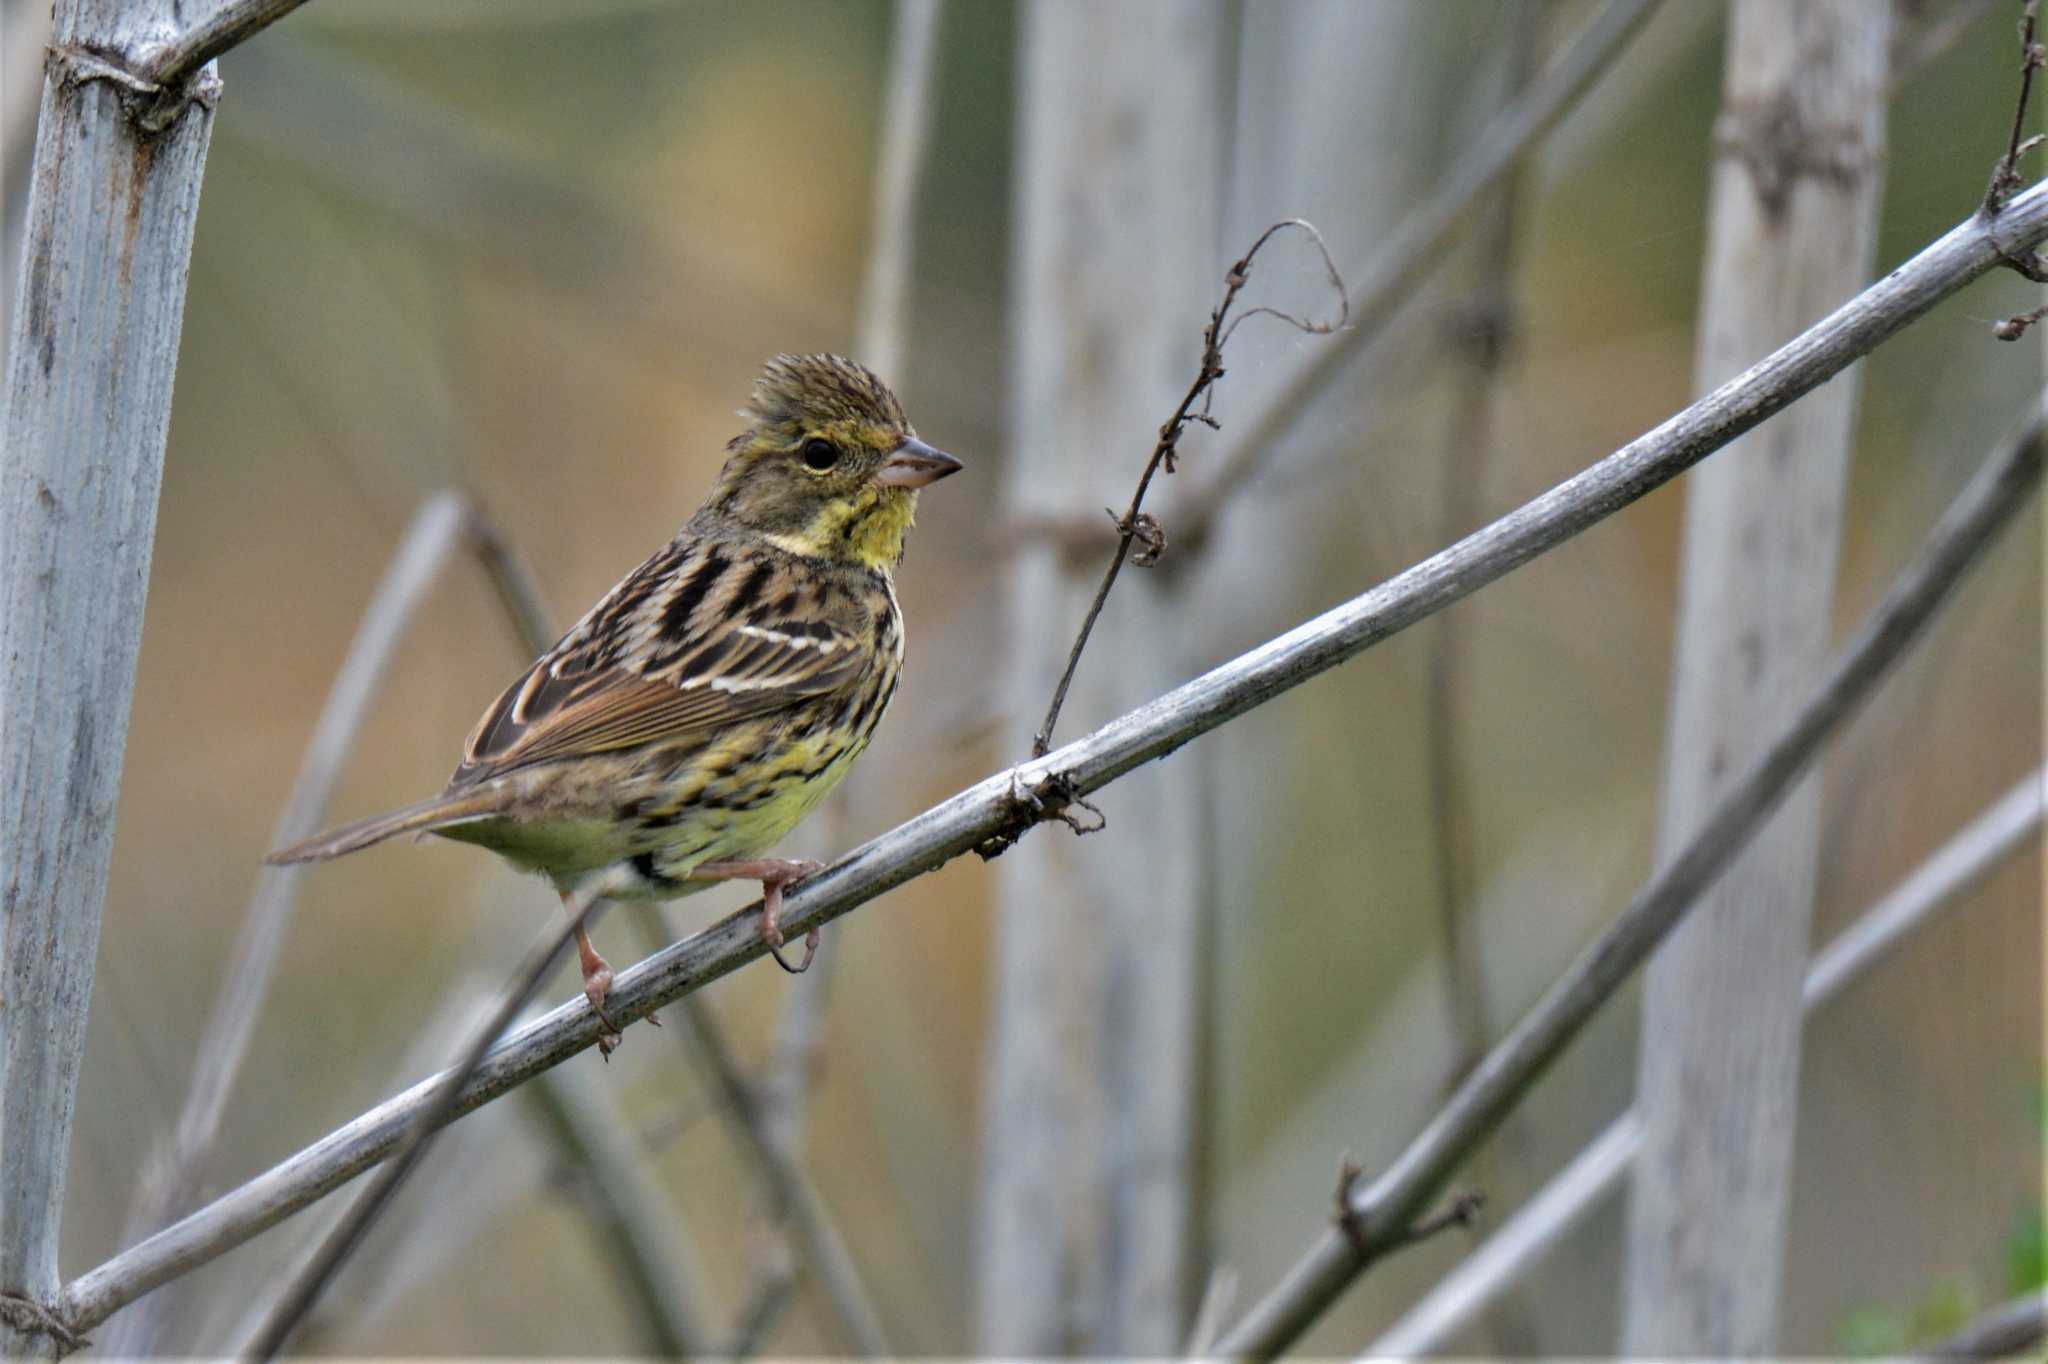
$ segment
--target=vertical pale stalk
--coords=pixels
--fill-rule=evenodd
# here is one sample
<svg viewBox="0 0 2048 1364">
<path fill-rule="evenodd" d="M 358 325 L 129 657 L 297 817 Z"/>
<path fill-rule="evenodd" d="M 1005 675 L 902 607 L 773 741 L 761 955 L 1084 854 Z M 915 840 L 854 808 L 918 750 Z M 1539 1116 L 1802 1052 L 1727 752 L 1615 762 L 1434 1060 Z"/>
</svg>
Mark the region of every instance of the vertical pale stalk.
<svg viewBox="0 0 2048 1364">
<path fill-rule="evenodd" d="M 1471 653 L 1465 648 L 1470 613 L 1444 613 L 1433 622 L 1422 711 L 1426 790 L 1434 816 L 1438 905 L 1447 1012 L 1457 1052 L 1447 1084 L 1462 1080 L 1485 1055 L 1497 1031 L 1473 905 L 1476 883 L 1473 796 L 1466 779 L 1469 757 L 1462 741 Z M 1501 186 L 1479 205 L 1469 250 L 1476 267 L 1470 300 L 1449 358 L 1457 398 L 1445 419 L 1438 539 L 1451 544 L 1483 520 L 1480 491 L 1497 437 L 1502 393 L 1519 326 L 1515 284 L 1525 172 L 1519 164 L 1503 173 Z M 1524 0 L 1502 17 L 1499 101 L 1505 109 L 1522 98 L 1537 69 L 1548 7 Z M 1487 1352 L 1510 1357 L 1541 1354 L 1533 1312 L 1518 1296 L 1502 1296 L 1489 1306 Z M 1500 1191 L 1503 1172 L 1526 1145 L 1512 1116 L 1503 1122 L 1503 1138 L 1475 1155 L 1469 1180 L 1478 1189 Z"/>
<path fill-rule="evenodd" d="M 1654 961 L 1648 973 L 1637 1087 L 1644 1132 L 1628 1218 L 1622 1348 L 1629 1355 L 1762 1356 L 1775 1346 L 1796 1109 L 1801 1001 L 1819 838 L 1819 779 L 1811 773 Z M 1890 7 L 1857 0 L 1738 0 L 1731 12 L 1697 363 L 1697 387 L 1706 392 L 1854 292 L 1869 278 L 1879 200 Z M 1671 858 L 1765 738 L 1780 729 L 1826 659 L 1845 476 L 1855 421 L 1855 370 L 1736 443 L 1694 476 L 1688 506 L 1659 856 Z"/>
<path fill-rule="evenodd" d="M 855 357 L 902 391 L 909 346 L 909 320 L 916 247 L 917 203 L 927 165 L 936 97 L 942 0 L 897 0 L 877 160 L 870 247 L 856 329 Z M 840 950 L 835 939 L 822 942 L 806 980 L 790 992 L 778 1032 L 775 1069 L 764 1118 L 784 1157 L 793 1162 L 800 1160 L 811 1073 L 825 1025 L 830 985 Z M 863 791 L 889 789 L 873 777 L 879 756 L 872 754 L 852 772 L 813 822 L 812 846 L 821 857 L 835 856 L 846 847 L 847 812 L 861 803 Z"/>
<path fill-rule="evenodd" d="M 53 56 L 41 106 L 22 272 L 10 340 L 0 493 L 0 1290 L 47 1305 L 57 1291 L 57 1247 L 69 1143 L 140 637 L 193 228 L 211 123 L 212 71 L 201 72 L 206 97 L 185 104 L 160 132 L 146 132 L 131 114 L 132 95 L 112 74 L 112 63 L 171 31 L 174 0 L 61 0 L 55 13 Z M 50 1351 L 50 1339 L 0 1332 L 9 1354 Z"/>
<path fill-rule="evenodd" d="M 1196 1155 L 1202 868 L 1200 782 L 1195 758 L 1185 755 L 1136 775 L 1103 804 L 1114 833 L 1088 841 L 1058 829 L 1023 841 L 996 864 L 1001 925 L 978 1262 L 980 1350 L 1004 1355 L 1172 1353 L 1185 1337 L 1195 1265 L 1190 1202 Z M 1109 6 L 1038 0 L 1022 14 L 1012 428 L 1005 489 L 1020 521 L 1100 517 L 1102 506 L 1125 501 L 1163 422 L 1196 372 L 1202 326 L 1223 284 L 1219 208 L 1227 111 L 1223 4 L 1141 0 Z M 1161 580 L 1137 569 L 1123 574 L 1067 698 L 1066 729 L 1077 733 L 1191 671 L 1180 644 L 1198 610 Z M 1024 753 L 1104 564 L 1096 553 L 1067 557 L 1050 542 L 1019 551 L 1012 581 L 1012 752 Z"/>
</svg>

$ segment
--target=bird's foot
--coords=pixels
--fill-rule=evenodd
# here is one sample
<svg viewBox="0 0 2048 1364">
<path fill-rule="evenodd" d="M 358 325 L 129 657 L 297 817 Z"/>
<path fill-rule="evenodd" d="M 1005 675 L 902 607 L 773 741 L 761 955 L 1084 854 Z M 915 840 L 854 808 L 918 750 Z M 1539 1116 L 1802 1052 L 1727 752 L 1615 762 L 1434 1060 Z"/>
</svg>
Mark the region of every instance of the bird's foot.
<svg viewBox="0 0 2048 1364">
<path fill-rule="evenodd" d="M 621 1030 L 605 1012 L 604 1006 L 613 978 L 613 972 L 603 957 L 597 952 L 586 933 L 579 924 L 576 933 L 585 996 L 603 1027 L 597 1042 L 601 1056 L 608 1061 L 609 1056 L 622 1040 Z"/>
<path fill-rule="evenodd" d="M 805 954 L 801 962 L 793 965 L 782 953 L 786 940 L 780 925 L 784 890 L 788 886 L 823 869 L 823 864 L 811 859 L 744 859 L 701 864 L 690 872 L 691 879 L 749 879 L 761 882 L 763 898 L 762 936 L 771 955 L 787 973 L 800 974 L 807 970 L 815 956 L 820 939 L 820 930 L 814 927 L 805 934 Z"/>
</svg>

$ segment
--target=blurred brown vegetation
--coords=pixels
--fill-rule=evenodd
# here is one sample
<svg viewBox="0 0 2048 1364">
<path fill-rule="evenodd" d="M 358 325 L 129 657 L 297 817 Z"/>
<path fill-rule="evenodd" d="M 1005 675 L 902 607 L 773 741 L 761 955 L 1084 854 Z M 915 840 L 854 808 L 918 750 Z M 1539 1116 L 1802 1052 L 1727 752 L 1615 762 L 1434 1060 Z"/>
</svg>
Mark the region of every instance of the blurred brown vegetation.
<svg viewBox="0 0 2048 1364">
<path fill-rule="evenodd" d="M 889 9 L 884 4 L 353 0 L 310 7 L 229 57 L 203 201 L 63 1238 L 66 1277 L 114 1253 L 139 1164 L 175 1111 L 255 866 L 355 619 L 416 502 L 446 484 L 474 489 L 535 566 L 563 623 L 675 530 L 709 480 L 758 362 L 775 351 L 849 347 L 862 268 Z M 1440 1097 L 1450 1059 L 1419 726 L 1427 631 L 1413 631 L 1211 738 L 1218 927 L 1207 1238 L 1256 1293 L 1323 1220 L 1339 1153 L 1371 1166 L 1393 1153 Z M 2029 853 L 1809 1030 L 1783 1345 L 1823 1353 L 1859 1303 L 1911 1299 L 1940 1275 L 1974 1275 L 1996 1297 L 2004 1238 L 2041 1189 L 2041 861 Z M 1681 490 L 1669 490 L 1454 609 L 1468 668 L 1460 726 L 1476 820 L 1461 861 L 1499 1020 L 1522 1009 L 1645 872 L 1653 834 Z M 850 845 L 1019 755 L 998 751 L 1004 529 L 1005 389 L 1013 9 L 985 0 L 948 7 L 903 398 L 923 434 L 971 465 L 928 497 L 900 584 L 912 635 L 906 684 L 836 830 Z M 1672 4 L 1548 144 L 1528 185 L 1518 333 L 1479 507 L 1495 516 L 1656 422 L 1688 400 L 1707 158 L 1721 60 L 1716 7 Z M 984 869 L 964 861 L 844 921 L 807 1162 L 846 1230 L 899 1349 L 959 1350 L 971 1339 L 972 1229 L 990 942 Z M 455 986 L 499 980 L 553 905 L 548 892 L 463 847 L 399 845 L 314 872 L 212 1169 L 213 1187 L 237 1183 L 416 1077 L 442 1053 L 415 1045 Z M 1833 933 L 2042 753 L 2042 515 L 2035 506 L 1830 758 L 1818 932 Z M 496 1156 L 430 1162 L 403 1199 L 474 1216 L 391 1220 L 367 1252 L 408 1267 L 386 1294 L 337 1296 L 312 1346 L 353 1354 L 623 1353 L 641 1344 L 569 1191 L 541 1180 L 543 1128 L 512 1117 L 495 1130 Z M 1343 410 L 1282 447 L 1243 497 L 1292 539 L 1218 536 L 1208 553 L 1290 557 L 1224 638 L 1188 623 L 1196 658 L 1217 662 L 1435 549 L 1446 348 L 1457 340 L 1470 262 L 1455 252 L 1360 366 Z M 1853 621 L 2040 380 L 2039 348 L 1991 342 L 1988 323 L 2033 301 L 2021 282 L 1980 282 L 1868 361 L 1837 613 Z M 524 660 L 478 576 L 458 566 L 411 634 L 334 809 L 351 816 L 437 790 L 474 715 Z M 1984 21 L 1897 94 L 1879 258 L 1885 268 L 1972 210 L 2010 114 L 2008 24 Z M 1633 1004 L 1624 1000 L 1568 1055 L 1528 1104 L 1493 1203 L 1508 1210 L 1626 1104 L 1634 1068 Z M 700 1118 L 657 1157 L 728 1311 L 751 1283 L 762 1206 L 728 1130 Z M 1498 20 L 1483 0 L 1429 0 L 1399 106 L 1453 159 L 1475 124 L 1471 74 Z M 1613 1340 L 1617 1216 L 1610 1205 L 1532 1280 L 1545 1350 L 1601 1354 Z M 1450 1235 L 1377 1271 L 1305 1344 L 1315 1353 L 1355 1349 L 1463 1249 Z M 643 1121 L 670 1116 L 699 1086 L 663 1035 L 637 1029 L 600 1079 Z M 196 1275 L 185 1341 L 212 1342 L 279 1257 L 286 1227 Z M 755 968 L 709 992 L 750 1058 L 764 1057 L 793 980 Z M 1421 187 L 1352 184 L 1332 165 L 1330 205 L 1271 204 L 1316 218 L 1343 261 L 1373 245 L 1332 207 L 1376 198 L 1387 222 Z M 769 1343 L 779 1353 L 844 1347 L 808 1291 Z M 1315 340 L 1253 325 L 1232 344 L 1234 373 L 1273 365 Z M 1302 255 L 1260 282 L 1311 299 L 1318 270 Z M 737 888 L 689 901 L 695 924 L 743 899 Z M 616 963 L 632 956 L 629 926 L 597 930 Z M 1118 647 L 1114 601 L 1093 649 Z M 1185 300 L 1192 333 L 1214 297 Z M 1070 737 L 1109 716 L 1068 715 Z"/>
</svg>

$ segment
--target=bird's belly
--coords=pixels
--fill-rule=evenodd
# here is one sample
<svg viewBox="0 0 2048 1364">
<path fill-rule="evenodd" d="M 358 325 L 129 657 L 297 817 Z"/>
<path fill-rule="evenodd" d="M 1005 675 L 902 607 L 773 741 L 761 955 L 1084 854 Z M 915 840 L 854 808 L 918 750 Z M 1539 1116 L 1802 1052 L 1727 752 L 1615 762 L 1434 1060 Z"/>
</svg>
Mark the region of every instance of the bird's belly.
<svg viewBox="0 0 2048 1364">
<path fill-rule="evenodd" d="M 684 883 L 692 869 L 701 863 L 752 858 L 771 849 L 837 786 L 864 744 L 832 753 L 807 743 L 793 744 L 742 790 L 722 791 L 714 784 L 692 801 L 685 802 L 668 828 L 646 830 L 642 866 L 667 883 Z"/>
</svg>

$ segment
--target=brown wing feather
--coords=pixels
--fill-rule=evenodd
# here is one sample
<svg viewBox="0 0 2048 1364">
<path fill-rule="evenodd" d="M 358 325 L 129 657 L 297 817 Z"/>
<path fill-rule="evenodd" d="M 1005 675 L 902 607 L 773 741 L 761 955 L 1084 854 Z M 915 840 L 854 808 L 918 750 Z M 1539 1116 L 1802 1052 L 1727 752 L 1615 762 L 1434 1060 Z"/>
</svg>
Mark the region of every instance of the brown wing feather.
<svg viewBox="0 0 2048 1364">
<path fill-rule="evenodd" d="M 790 603 L 786 564 L 764 573 L 764 561 L 706 544 L 678 543 L 629 576 L 483 714 L 450 785 L 467 785 L 528 764 L 698 735 L 854 685 L 872 663 L 865 613 L 849 593 L 821 593 Z"/>
</svg>

